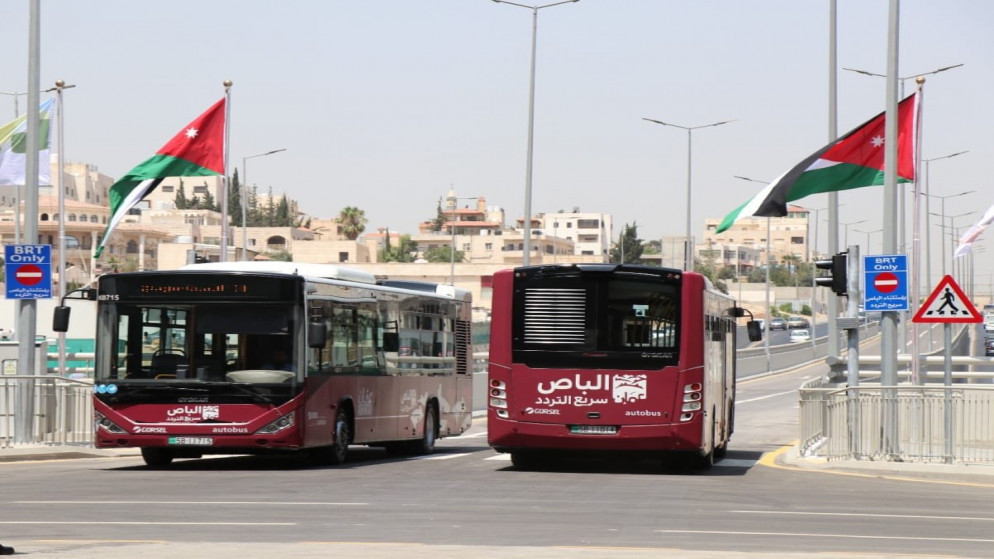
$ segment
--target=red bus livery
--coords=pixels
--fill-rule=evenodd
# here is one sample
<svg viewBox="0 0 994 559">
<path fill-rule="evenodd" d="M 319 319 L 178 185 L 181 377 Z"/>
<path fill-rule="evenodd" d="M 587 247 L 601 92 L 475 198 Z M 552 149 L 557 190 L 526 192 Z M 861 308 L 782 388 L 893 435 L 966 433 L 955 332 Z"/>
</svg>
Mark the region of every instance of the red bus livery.
<svg viewBox="0 0 994 559">
<path fill-rule="evenodd" d="M 707 468 L 726 451 L 734 424 L 736 318 L 745 314 L 732 299 L 713 289 L 705 276 L 666 268 L 609 264 L 527 266 L 494 274 L 488 388 L 488 441 L 495 451 L 509 453 L 515 466 L 531 467 L 546 457 L 574 451 L 682 453 L 698 467 Z M 758 323 L 751 323 L 750 337 L 759 337 Z"/>
<path fill-rule="evenodd" d="M 441 284 L 380 280 L 365 272 L 327 265 L 271 262 L 190 265 L 180 271 L 123 273 L 101 276 L 97 290 L 98 314 L 94 387 L 95 445 L 100 448 L 139 447 L 148 466 L 165 466 L 177 457 L 198 457 L 205 454 L 246 454 L 306 450 L 318 462 L 336 464 L 345 461 L 350 443 L 386 447 L 391 451 L 428 453 L 439 437 L 460 434 L 470 427 L 472 408 L 471 298 L 468 292 Z"/>
</svg>

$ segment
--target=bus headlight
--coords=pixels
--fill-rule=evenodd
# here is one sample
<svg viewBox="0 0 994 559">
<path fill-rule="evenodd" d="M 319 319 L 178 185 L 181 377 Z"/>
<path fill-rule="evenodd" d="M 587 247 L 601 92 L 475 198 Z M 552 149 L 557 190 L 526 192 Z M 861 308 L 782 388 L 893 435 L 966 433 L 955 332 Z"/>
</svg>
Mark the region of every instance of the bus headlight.
<svg viewBox="0 0 994 559">
<path fill-rule="evenodd" d="M 258 430 L 255 434 L 274 434 L 294 426 L 295 422 L 295 415 L 291 413 L 280 417 Z"/>
<path fill-rule="evenodd" d="M 110 433 L 117 434 L 127 434 L 127 431 L 114 423 L 98 412 L 94 412 L 94 421 L 96 430 L 102 429 Z"/>
</svg>

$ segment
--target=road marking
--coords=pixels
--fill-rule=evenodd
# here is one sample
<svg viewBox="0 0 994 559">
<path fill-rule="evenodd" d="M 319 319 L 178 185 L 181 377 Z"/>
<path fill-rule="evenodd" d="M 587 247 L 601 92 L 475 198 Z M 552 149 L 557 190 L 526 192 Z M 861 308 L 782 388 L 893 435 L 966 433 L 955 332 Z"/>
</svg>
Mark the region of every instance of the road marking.
<svg viewBox="0 0 994 559">
<path fill-rule="evenodd" d="M 73 501 L 65 500 L 37 500 L 25 501 L 12 501 L 16 504 L 74 504 L 103 505 L 107 504 L 142 505 L 204 505 L 208 506 L 225 505 L 234 505 L 238 506 L 247 505 L 311 506 L 368 506 L 370 503 L 344 502 L 277 502 L 241 501 L 129 501 L 117 500 L 89 501 L 77 500 Z"/>
<path fill-rule="evenodd" d="M 436 454 L 421 456 L 411 457 L 410 460 L 445 460 L 467 456 L 468 456 L 472 453 L 455 453 L 453 454 Z"/>
<path fill-rule="evenodd" d="M 799 392 L 796 390 L 792 390 L 790 391 L 782 392 L 745 400 L 736 400 L 736 404 L 750 403 L 784 395 L 796 394 Z"/>
<path fill-rule="evenodd" d="M 756 464 L 758 460 L 750 459 L 736 459 L 724 458 L 714 463 L 714 467 L 743 467 L 750 468 Z"/>
<path fill-rule="evenodd" d="M 111 521 L 0 521 L 0 525 L 130 525 L 153 526 L 230 526 L 297 526 L 299 523 L 287 522 L 202 522 L 198 521 L 178 522 Z"/>
<path fill-rule="evenodd" d="M 972 538 L 915 537 L 911 536 L 854 535 L 850 534 L 826 533 L 782 532 L 721 531 L 695 530 L 674 530 L 661 529 L 653 531 L 657 533 L 710 535 L 751 536 L 767 537 L 772 536 L 818 538 L 888 540 L 915 541 L 944 542 L 994 543 L 994 539 Z"/>
<path fill-rule="evenodd" d="M 511 459 L 510 454 L 502 453 L 497 455 L 486 458 L 485 460 L 492 461 L 510 461 Z"/>
<path fill-rule="evenodd" d="M 753 510 L 733 510 L 732 513 L 753 514 L 791 515 L 827 516 L 840 517 L 858 517 L 881 518 L 916 519 L 946 520 L 963 521 L 973 521 L 994 522 L 994 517 L 971 517 L 955 516 L 921 515 L 883 514 L 875 513 L 835 513 L 831 512 L 777 511 Z"/>
</svg>

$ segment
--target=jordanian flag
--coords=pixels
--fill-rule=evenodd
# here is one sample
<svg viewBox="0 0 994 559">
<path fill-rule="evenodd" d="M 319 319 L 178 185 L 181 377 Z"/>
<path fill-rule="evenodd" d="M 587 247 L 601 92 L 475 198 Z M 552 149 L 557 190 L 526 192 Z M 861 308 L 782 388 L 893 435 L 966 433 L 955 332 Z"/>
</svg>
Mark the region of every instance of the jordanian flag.
<svg viewBox="0 0 994 559">
<path fill-rule="evenodd" d="M 13 121 L 4 125 L 0 126 L 0 185 L 26 185 L 27 115 L 22 115 Z M 51 183 L 50 158 L 51 118 L 54 100 L 50 99 L 39 105 L 39 163 L 38 172 L 39 176 L 38 185 L 47 185 Z"/>
<path fill-rule="evenodd" d="M 98 259 L 111 233 L 130 209 L 150 193 L 167 177 L 224 175 L 224 156 L 225 100 L 221 99 L 204 113 L 188 125 L 154 155 L 130 171 L 111 186 L 109 192 L 111 219 L 94 254 Z"/>
<path fill-rule="evenodd" d="M 884 183 L 884 167 L 885 113 L 881 113 L 834 142 L 820 149 L 780 176 L 750 200 L 727 215 L 715 231 L 720 233 L 732 227 L 742 217 L 779 217 L 787 215 L 787 203 L 815 194 L 880 185 Z M 915 180 L 915 159 L 918 123 L 920 116 L 920 91 L 901 101 L 898 108 L 898 163 L 897 176 L 899 182 L 909 182 Z"/>
</svg>

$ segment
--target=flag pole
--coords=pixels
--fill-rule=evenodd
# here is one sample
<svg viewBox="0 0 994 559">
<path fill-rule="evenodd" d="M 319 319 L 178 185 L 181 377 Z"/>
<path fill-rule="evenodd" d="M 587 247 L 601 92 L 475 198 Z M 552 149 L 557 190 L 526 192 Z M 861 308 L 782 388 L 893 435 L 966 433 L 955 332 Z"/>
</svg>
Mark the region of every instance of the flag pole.
<svg viewBox="0 0 994 559">
<path fill-rule="evenodd" d="M 919 76 L 916 80 L 918 87 L 916 94 L 916 109 L 912 116 L 915 120 L 914 125 L 914 166 L 915 170 L 913 208 L 913 234 L 912 241 L 910 291 L 911 301 L 909 318 L 917 315 L 918 307 L 921 259 L 920 230 L 920 215 L 921 197 L 920 180 L 921 158 L 921 136 L 924 77 Z M 913 386 L 921 384 L 920 369 L 920 355 L 919 324 L 912 321 L 912 343 L 911 378 Z"/>
<path fill-rule="evenodd" d="M 230 79 L 223 82 L 225 89 L 225 114 L 224 129 L 223 152 L 223 169 L 221 175 L 221 189 L 219 189 L 219 203 L 222 209 L 222 216 L 219 262 L 227 262 L 229 228 L 228 217 L 229 219 L 228 204 L 228 178 L 227 174 L 229 154 L 231 97 L 231 88 L 234 82 Z"/>
</svg>

